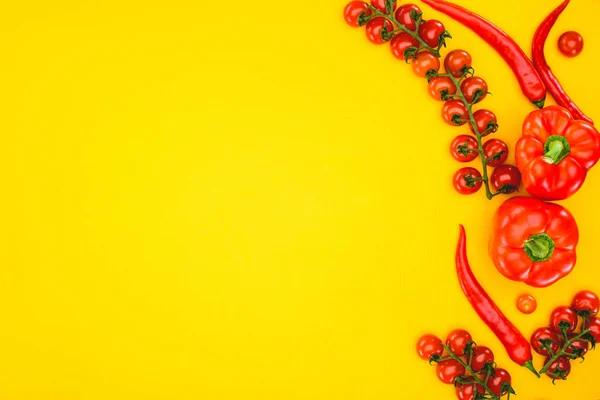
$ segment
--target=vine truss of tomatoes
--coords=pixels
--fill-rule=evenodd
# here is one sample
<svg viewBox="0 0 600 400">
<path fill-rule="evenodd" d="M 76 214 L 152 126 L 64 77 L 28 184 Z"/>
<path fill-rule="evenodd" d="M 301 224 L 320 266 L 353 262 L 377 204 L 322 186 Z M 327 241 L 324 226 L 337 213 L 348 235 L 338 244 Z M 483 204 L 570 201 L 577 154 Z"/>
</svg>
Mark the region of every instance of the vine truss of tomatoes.
<svg viewBox="0 0 600 400">
<path fill-rule="evenodd" d="M 516 167 L 503 164 L 508 156 L 508 146 L 498 139 L 491 139 L 484 143 L 483 138 L 498 130 L 497 118 L 493 112 L 485 109 L 473 110 L 474 105 L 482 101 L 489 94 L 487 84 L 482 78 L 474 76 L 471 54 L 463 50 L 455 50 L 448 53 L 444 60 L 445 73 L 440 73 L 441 48 L 446 46 L 446 39 L 452 37 L 441 22 L 436 20 L 423 20 L 420 8 L 413 4 L 405 4 L 397 8 L 396 0 L 372 0 L 370 5 L 362 1 L 352 1 L 344 8 L 344 18 L 349 25 L 356 27 L 365 26 L 367 38 L 374 44 L 390 43 L 392 54 L 397 58 L 411 63 L 413 71 L 420 77 L 427 78 L 429 92 L 436 100 L 445 102 L 442 108 L 442 117 L 445 122 L 453 126 L 462 126 L 468 123 L 473 136 L 465 135 L 457 136 L 451 144 L 451 154 L 458 162 L 470 162 L 480 156 L 483 172 L 471 167 L 460 168 L 454 175 L 454 187 L 460 194 L 474 194 L 484 185 L 487 199 L 491 199 L 499 194 L 508 194 L 518 190 L 521 182 L 521 175 Z M 489 177 L 487 166 L 496 168 Z"/>
</svg>

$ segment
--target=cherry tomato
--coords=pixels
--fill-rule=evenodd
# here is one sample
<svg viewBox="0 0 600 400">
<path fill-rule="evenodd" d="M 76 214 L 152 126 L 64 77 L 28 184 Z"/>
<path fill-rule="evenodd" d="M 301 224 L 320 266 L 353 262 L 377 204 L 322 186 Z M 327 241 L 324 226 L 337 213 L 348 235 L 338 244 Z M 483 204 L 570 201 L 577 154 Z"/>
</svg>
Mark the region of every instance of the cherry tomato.
<svg viewBox="0 0 600 400">
<path fill-rule="evenodd" d="M 445 31 L 445 27 L 440 21 L 436 20 L 428 20 L 421 23 L 418 34 L 421 39 L 428 45 L 433 48 L 437 48 L 440 42 L 440 38 L 441 34 Z"/>
<path fill-rule="evenodd" d="M 461 70 L 466 67 L 470 67 L 472 64 L 472 58 L 470 54 L 464 50 L 454 50 L 449 52 L 446 56 L 444 61 L 444 65 L 446 72 L 451 74 L 455 77 L 461 77 L 463 74 Z"/>
<path fill-rule="evenodd" d="M 439 100 L 446 101 L 442 98 L 442 94 L 445 93 L 450 95 L 454 95 L 457 91 L 456 87 L 450 78 L 444 76 L 442 77 L 438 77 L 431 79 L 428 85 L 428 89 L 430 94 L 434 99 Z"/>
<path fill-rule="evenodd" d="M 585 322 L 585 328 L 590 330 L 590 334 L 595 338 L 597 342 L 600 342 L 600 318 L 596 317 L 591 317 L 589 322 Z"/>
<path fill-rule="evenodd" d="M 451 154 L 454 159 L 460 162 L 469 162 L 477 158 L 478 154 L 478 144 L 475 138 L 471 136 L 467 135 L 459 135 L 451 142 L 450 149 Z"/>
<path fill-rule="evenodd" d="M 550 320 L 550 325 L 552 329 L 559 333 L 561 332 L 559 325 L 562 322 L 566 322 L 570 325 L 566 331 L 568 333 L 573 333 L 577 327 L 578 319 L 576 313 L 570 308 L 566 306 L 559 306 L 552 312 Z"/>
<path fill-rule="evenodd" d="M 412 60 L 412 66 L 413 70 L 417 76 L 421 77 L 425 77 L 428 71 L 433 70 L 438 71 L 440 67 L 440 62 L 438 58 L 429 51 L 422 51 L 416 54 L 416 58 Z"/>
<path fill-rule="evenodd" d="M 483 144 L 484 155 L 488 160 L 487 165 L 493 167 L 503 164 L 506 160 L 508 156 L 508 147 L 505 142 L 497 139 L 491 139 Z M 495 156 L 496 158 L 492 160 L 489 159 Z"/>
<path fill-rule="evenodd" d="M 473 115 L 479 132 L 482 136 L 486 136 L 493 132 L 497 132 L 496 131 L 498 127 L 496 117 L 494 113 L 486 109 L 477 110 Z M 472 132 L 475 133 L 471 124 L 469 126 Z"/>
<path fill-rule="evenodd" d="M 556 359 L 550 366 L 547 370 L 546 375 L 553 379 L 566 379 L 570 372 L 571 368 L 569 359 L 565 356 L 561 356 Z M 548 357 L 543 364 L 545 365 L 551 360 Z"/>
<path fill-rule="evenodd" d="M 442 108 L 442 117 L 445 122 L 451 125 L 455 126 L 459 126 L 463 125 L 467 122 L 468 116 L 468 112 L 466 106 L 459 100 L 450 100 L 445 102 Z"/>
<path fill-rule="evenodd" d="M 599 312 L 600 306 L 600 300 L 597 295 L 590 291 L 581 291 L 575 295 L 571 307 L 577 312 L 581 312 L 587 315 L 591 316 L 595 316 Z"/>
<path fill-rule="evenodd" d="M 469 332 L 461 329 L 457 329 L 449 333 L 446 340 L 446 344 L 449 348 L 456 356 L 460 357 L 464 355 L 465 346 L 466 346 L 468 342 L 472 341 L 472 338 Z"/>
<path fill-rule="evenodd" d="M 531 314 L 536 310 L 537 306 L 537 302 L 535 298 L 531 295 L 527 294 L 521 294 L 517 299 L 517 306 L 518 310 L 524 314 Z"/>
<path fill-rule="evenodd" d="M 411 4 L 404 4 L 397 9 L 395 13 L 395 18 L 398 22 L 411 31 L 415 31 L 416 27 L 415 21 L 411 18 L 410 14 L 413 9 L 417 13 L 421 13 L 421 9 L 417 5 Z"/>
<path fill-rule="evenodd" d="M 365 30 L 368 40 L 375 44 L 380 45 L 387 41 L 382 37 L 381 32 L 385 25 L 385 29 L 389 32 L 394 31 L 393 24 L 386 19 L 382 17 L 372 18 L 367 24 Z"/>
<path fill-rule="evenodd" d="M 569 347 L 564 351 L 569 354 L 576 354 L 581 357 L 582 357 L 588 352 L 589 348 L 589 342 L 585 340 L 581 339 L 576 339 L 578 340 L 573 341 Z M 572 334 L 568 336 L 571 340 L 575 335 L 576 334 Z"/>
<path fill-rule="evenodd" d="M 387 13 L 386 6 L 386 0 L 371 0 L 371 5 L 383 13 Z M 398 2 L 394 2 L 393 7 L 394 11 L 396 9 L 397 3 Z"/>
<path fill-rule="evenodd" d="M 357 20 L 359 16 L 365 12 L 369 16 L 372 12 L 368 9 L 368 4 L 362 1 L 350 1 L 344 9 L 344 19 L 348 25 L 354 27 L 358 27 L 360 26 Z"/>
<path fill-rule="evenodd" d="M 429 361 L 433 355 L 437 355 L 441 356 L 444 350 L 442 342 L 439 338 L 434 335 L 430 334 L 426 334 L 420 338 L 417 342 L 417 355 L 424 360 Z"/>
<path fill-rule="evenodd" d="M 474 104 L 479 102 L 483 100 L 487 95 L 488 87 L 486 82 L 482 78 L 473 76 L 465 79 L 461 84 L 461 90 L 467 101 Z M 475 99 L 476 93 L 477 95 L 477 99 Z M 445 68 L 448 70 L 448 67 Z"/>
<path fill-rule="evenodd" d="M 455 174 L 453 178 L 453 182 L 455 190 L 459 193 L 467 195 L 472 194 L 476 192 L 480 189 L 482 185 L 481 176 L 480 172 L 476 169 L 471 167 L 466 167 L 458 170 Z"/>
<path fill-rule="evenodd" d="M 565 56 L 570 57 L 574 57 L 578 55 L 582 52 L 584 43 L 583 38 L 580 34 L 574 31 L 569 31 L 564 33 L 559 37 L 558 41 L 558 45 L 559 49 Z"/>
<path fill-rule="evenodd" d="M 438 377 L 441 382 L 448 384 L 452 384 L 457 376 L 465 376 L 465 367 L 460 363 L 457 360 L 451 359 L 450 360 L 442 361 L 436 365 L 436 372 Z"/>
<path fill-rule="evenodd" d="M 485 394 L 485 390 L 484 387 L 477 383 L 475 381 L 474 377 L 469 377 L 464 380 L 464 383 L 460 384 L 458 383 L 455 385 L 457 398 L 460 400 L 473 400 L 475 397 L 475 391 L 481 394 Z"/>
<path fill-rule="evenodd" d="M 511 377 L 509 373 L 505 370 L 501 368 L 497 368 L 494 374 L 490 377 L 486 383 L 489 389 L 494 395 L 499 396 L 503 395 L 507 393 L 506 391 L 502 391 L 502 386 L 506 383 L 511 384 Z"/>
<path fill-rule="evenodd" d="M 471 367 L 475 373 L 481 372 L 485 366 L 486 363 L 494 363 L 494 355 L 492 351 L 488 348 L 484 346 L 478 346 L 474 348 L 473 355 L 471 361 Z"/>
<path fill-rule="evenodd" d="M 418 49 L 419 45 L 418 41 L 406 32 L 403 32 L 398 34 L 390 41 L 390 45 L 392 53 L 395 57 L 405 62 L 406 57 L 404 53 L 408 48 L 414 47 Z"/>
<path fill-rule="evenodd" d="M 509 194 L 517 191 L 521 183 L 521 173 L 516 167 L 511 165 L 504 164 L 495 168 L 493 172 L 490 177 L 490 183 L 494 191 L 498 191 L 502 188 L 503 193 Z"/>
<path fill-rule="evenodd" d="M 547 327 L 542 327 L 544 328 L 539 328 L 535 331 L 533 333 L 530 340 L 531 345 L 534 351 L 539 354 L 545 356 L 549 356 L 548 350 L 544 347 L 542 345 L 541 341 L 548 340 L 553 341 L 549 345 L 553 353 L 557 353 L 562 345 L 562 342 L 558 334 L 554 331 Z"/>
</svg>

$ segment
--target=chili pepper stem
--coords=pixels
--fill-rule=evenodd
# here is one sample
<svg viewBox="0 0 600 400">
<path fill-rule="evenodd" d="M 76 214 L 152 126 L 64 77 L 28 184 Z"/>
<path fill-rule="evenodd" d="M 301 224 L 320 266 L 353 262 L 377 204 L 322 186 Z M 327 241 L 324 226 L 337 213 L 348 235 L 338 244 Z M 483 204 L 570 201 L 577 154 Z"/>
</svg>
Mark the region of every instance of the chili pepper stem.
<svg viewBox="0 0 600 400">
<path fill-rule="evenodd" d="M 564 344 L 560 351 L 559 351 L 551 358 L 548 361 L 544 366 L 539 372 L 541 374 L 545 373 L 548 369 L 558 358 L 567 354 L 566 351 L 570 347 L 572 343 L 580 339 L 591 331 L 589 329 L 585 329 L 580 333 L 573 337 Z"/>
<path fill-rule="evenodd" d="M 532 372 L 539 378 L 542 376 L 537 372 L 537 371 L 533 365 L 533 363 L 531 359 L 524 364 L 522 366 L 528 369 Z"/>
</svg>

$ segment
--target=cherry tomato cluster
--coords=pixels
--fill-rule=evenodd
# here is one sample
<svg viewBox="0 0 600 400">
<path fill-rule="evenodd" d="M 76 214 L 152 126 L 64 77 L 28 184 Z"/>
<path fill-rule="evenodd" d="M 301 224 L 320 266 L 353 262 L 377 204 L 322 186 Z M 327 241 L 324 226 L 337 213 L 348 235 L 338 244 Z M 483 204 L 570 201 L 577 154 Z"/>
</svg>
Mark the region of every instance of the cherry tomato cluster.
<svg viewBox="0 0 600 400">
<path fill-rule="evenodd" d="M 571 361 L 581 358 L 583 360 L 590 347 L 593 349 L 600 338 L 600 319 L 596 316 L 600 308 L 600 301 L 597 295 L 589 291 L 582 291 L 576 294 L 570 306 L 559 306 L 551 314 L 549 327 L 542 327 L 533 332 L 530 342 L 534 351 L 545 357 L 544 366 L 539 373 L 544 373 L 554 381 L 566 379 L 571 371 Z"/>
<path fill-rule="evenodd" d="M 461 329 L 452 331 L 448 334 L 445 344 L 436 335 L 426 334 L 417 341 L 417 353 L 420 358 L 435 364 L 438 379 L 445 384 L 454 384 L 456 395 L 459 400 L 498 399 L 505 395 L 509 396 L 515 393 L 511 385 L 511 376 L 507 371 L 501 368 L 496 368 L 493 351 L 484 346 L 477 346 L 473 341 L 470 333 Z"/>
</svg>

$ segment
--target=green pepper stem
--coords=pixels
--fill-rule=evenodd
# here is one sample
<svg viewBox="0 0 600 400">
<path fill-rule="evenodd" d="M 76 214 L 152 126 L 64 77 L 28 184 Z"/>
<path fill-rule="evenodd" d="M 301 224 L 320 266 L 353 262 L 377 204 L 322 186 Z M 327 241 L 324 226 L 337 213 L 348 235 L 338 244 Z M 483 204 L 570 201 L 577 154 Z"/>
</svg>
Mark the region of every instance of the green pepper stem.
<svg viewBox="0 0 600 400">
<path fill-rule="evenodd" d="M 555 243 L 553 239 L 545 233 L 541 233 L 539 234 L 531 235 L 524 243 L 523 249 L 530 259 L 535 262 L 541 262 L 546 261 L 550 259 L 554 251 L 555 247 Z"/>
<path fill-rule="evenodd" d="M 554 164 L 564 150 L 564 146 L 562 142 L 560 141 L 554 141 L 549 145 L 549 149 L 545 154 L 543 158 L 543 161 L 549 164 Z"/>
</svg>

